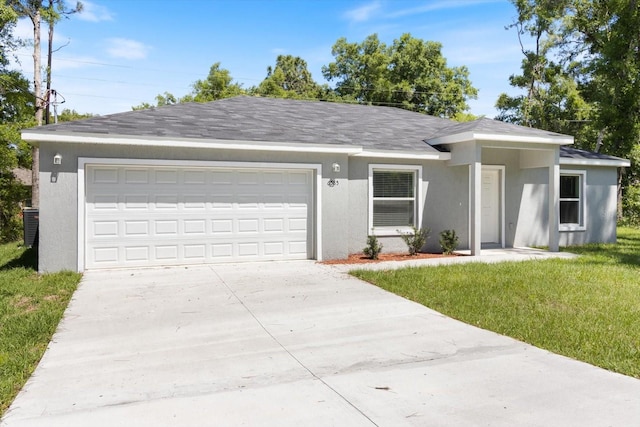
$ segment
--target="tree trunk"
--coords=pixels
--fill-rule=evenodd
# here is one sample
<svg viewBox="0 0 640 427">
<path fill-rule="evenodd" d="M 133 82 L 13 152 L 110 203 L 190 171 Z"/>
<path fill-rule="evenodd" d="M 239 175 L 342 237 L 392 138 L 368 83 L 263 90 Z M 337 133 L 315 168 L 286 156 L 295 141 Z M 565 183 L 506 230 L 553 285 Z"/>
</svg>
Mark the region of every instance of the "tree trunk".
<svg viewBox="0 0 640 427">
<path fill-rule="evenodd" d="M 41 87 L 41 35 L 40 31 L 41 21 L 41 16 L 39 8 L 31 18 L 32 20 L 34 32 L 34 49 L 33 53 L 34 65 L 34 86 L 35 108 L 35 117 L 37 126 L 41 126 L 43 121 L 43 103 Z M 33 146 L 32 149 L 32 207 L 39 208 L 39 150 L 37 146 Z"/>
</svg>

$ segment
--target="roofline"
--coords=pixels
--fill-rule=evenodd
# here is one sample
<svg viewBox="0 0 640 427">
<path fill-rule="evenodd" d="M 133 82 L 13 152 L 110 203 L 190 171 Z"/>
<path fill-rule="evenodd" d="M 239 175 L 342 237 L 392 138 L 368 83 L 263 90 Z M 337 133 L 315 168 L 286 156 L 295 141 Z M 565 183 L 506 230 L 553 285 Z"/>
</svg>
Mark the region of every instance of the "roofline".
<svg viewBox="0 0 640 427">
<path fill-rule="evenodd" d="M 393 159 L 427 160 L 450 160 L 452 154 L 448 152 L 434 152 L 426 153 L 412 152 L 393 150 L 372 150 L 364 149 L 362 152 L 349 155 L 353 157 L 382 158 Z"/>
<path fill-rule="evenodd" d="M 223 140 L 219 139 L 199 139 L 156 137 L 133 137 L 108 135 L 96 136 L 92 134 L 59 134 L 22 131 L 22 140 L 34 142 L 85 143 L 101 145 L 124 145 L 170 147 L 175 148 L 210 148 L 235 150 L 266 151 L 332 153 L 354 155 L 363 152 L 362 147 L 351 145 L 338 146 L 333 144 L 309 144 L 268 142 L 267 144 L 260 144 L 255 141 Z"/>
<path fill-rule="evenodd" d="M 478 141 L 476 142 L 487 141 L 513 142 L 522 143 L 535 143 L 555 145 L 569 145 L 574 143 L 574 137 L 562 135 L 545 137 L 539 136 L 515 135 L 494 133 L 476 132 L 470 131 L 461 133 L 434 138 L 428 140 L 429 144 L 434 145 L 452 144 L 471 141 Z"/>
<path fill-rule="evenodd" d="M 584 159 L 566 158 L 560 157 L 559 161 L 561 165 L 589 166 L 595 166 L 618 167 L 630 167 L 630 161 L 625 159 Z"/>
</svg>

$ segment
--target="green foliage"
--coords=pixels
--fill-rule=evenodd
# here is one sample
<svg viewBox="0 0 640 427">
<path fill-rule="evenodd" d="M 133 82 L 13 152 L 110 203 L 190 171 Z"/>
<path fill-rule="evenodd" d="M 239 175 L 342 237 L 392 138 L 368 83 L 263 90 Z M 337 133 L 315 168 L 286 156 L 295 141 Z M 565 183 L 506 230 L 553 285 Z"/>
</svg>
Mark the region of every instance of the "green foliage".
<svg viewBox="0 0 640 427">
<path fill-rule="evenodd" d="M 45 350 L 80 279 L 80 274 L 68 272 L 38 275 L 35 270 L 35 249 L 27 249 L 20 247 L 15 243 L 0 245 L 0 326 L 0 400 L 0 417 L 4 413 L 18 392 L 23 386 L 37 365 Z"/>
<path fill-rule="evenodd" d="M 505 121 L 573 135 L 579 147 L 629 159 L 640 142 L 640 34 L 640 9 L 635 1 L 618 0 L 604 1 L 572 0 L 545 1 L 539 0 L 512 0 L 518 12 L 517 21 L 509 27 L 517 29 L 518 37 L 527 36 L 534 41 L 532 50 L 523 48 L 522 74 L 510 77 L 510 84 L 525 93 L 518 96 L 501 95 L 496 105 L 500 112 L 497 118 Z M 640 163 L 632 160 L 630 173 L 623 175 L 620 184 L 624 188 L 634 184 L 634 180 L 640 173 Z"/>
<path fill-rule="evenodd" d="M 640 184 L 632 184 L 626 187 L 625 196 L 623 200 L 623 223 L 627 225 L 640 226 Z"/>
<path fill-rule="evenodd" d="M 418 229 L 418 228 L 412 225 L 412 232 L 405 233 L 399 232 L 401 237 L 407 246 L 410 255 L 415 255 L 420 252 L 426 243 L 430 230 L 428 227 Z"/>
<path fill-rule="evenodd" d="M 183 98 L 182 102 L 207 102 L 215 100 L 237 96 L 246 93 L 238 83 L 232 83 L 232 78 L 229 71 L 220 67 L 220 61 L 211 66 L 207 79 L 194 81 L 192 93 Z"/>
<path fill-rule="evenodd" d="M 618 244 L 597 244 L 571 247 L 566 250 L 583 255 L 577 259 L 558 259 L 488 264 L 475 262 L 455 265 L 380 271 L 358 271 L 351 273 L 380 287 L 472 325 L 494 331 L 550 351 L 640 379 L 640 328 L 636 327 L 640 302 L 640 282 L 637 278 L 640 267 L 640 229 L 618 228 Z"/>
<path fill-rule="evenodd" d="M 467 99 L 477 97 L 477 90 L 470 84 L 468 68 L 464 67 L 448 67 L 441 51 L 442 47 L 440 43 L 413 38 L 408 32 L 395 41 L 390 47 L 381 42 L 376 34 L 370 35 L 361 43 L 348 43 L 346 38 L 339 38 L 331 50 L 336 61 L 322 68 L 323 74 L 328 81 L 336 80 L 336 92 L 342 97 L 376 105 L 388 105 L 442 117 L 452 117 L 468 109 Z"/>
<path fill-rule="evenodd" d="M 156 95 L 156 105 L 144 102 L 132 107 L 132 110 L 140 110 L 180 103 L 195 102 L 208 102 L 220 99 L 233 97 L 240 95 L 247 94 L 240 84 L 234 83 L 229 70 L 220 67 L 220 61 L 211 66 L 208 76 L 203 80 L 198 80 L 193 83 L 191 93 L 179 98 L 168 92 Z"/>
<path fill-rule="evenodd" d="M 79 113 L 75 110 L 65 109 L 58 115 L 58 122 L 66 122 L 85 119 L 93 117 L 94 115 L 90 113 Z M 53 119 L 49 122 L 53 123 Z"/>
<path fill-rule="evenodd" d="M 279 55 L 276 60 L 275 68 L 268 67 L 267 72 L 267 76 L 257 88 L 251 88 L 250 93 L 256 95 L 283 98 L 310 99 L 318 99 L 322 91 L 322 87 L 314 81 L 311 74 L 308 70 L 306 61 L 299 57 L 295 57 L 290 55 Z"/>
<path fill-rule="evenodd" d="M 449 230 L 445 230 L 440 233 L 440 237 L 439 242 L 441 247 L 444 254 L 451 255 L 457 248 L 459 239 L 454 229 Z"/>
<path fill-rule="evenodd" d="M 371 259 L 377 260 L 379 254 L 382 250 L 383 246 L 379 243 L 377 237 L 374 235 L 369 235 L 367 239 L 367 246 L 363 250 L 363 254 Z"/>
</svg>

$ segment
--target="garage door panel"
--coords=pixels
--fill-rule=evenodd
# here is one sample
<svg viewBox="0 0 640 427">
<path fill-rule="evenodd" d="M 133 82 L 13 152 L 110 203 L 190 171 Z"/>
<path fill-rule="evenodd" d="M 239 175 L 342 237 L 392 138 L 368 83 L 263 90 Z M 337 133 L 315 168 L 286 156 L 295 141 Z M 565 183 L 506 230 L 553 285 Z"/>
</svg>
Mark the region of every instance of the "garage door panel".
<svg viewBox="0 0 640 427">
<path fill-rule="evenodd" d="M 145 184 L 149 183 L 149 170 L 147 169 L 138 168 L 134 169 L 128 168 L 124 170 L 124 180 L 125 184 Z"/>
<path fill-rule="evenodd" d="M 308 259 L 312 216 L 312 175 L 310 171 L 294 170 L 268 170 L 162 167 L 119 167 L 87 166 L 87 172 L 85 264 L 87 268 L 108 268 L 122 266 L 136 266 L 255 260 Z"/>
</svg>

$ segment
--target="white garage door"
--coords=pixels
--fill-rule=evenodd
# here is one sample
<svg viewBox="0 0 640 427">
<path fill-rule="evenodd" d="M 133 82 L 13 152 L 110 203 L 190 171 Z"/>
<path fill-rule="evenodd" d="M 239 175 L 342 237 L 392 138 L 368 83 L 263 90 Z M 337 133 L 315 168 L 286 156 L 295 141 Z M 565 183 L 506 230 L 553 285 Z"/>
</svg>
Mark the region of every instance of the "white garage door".
<svg viewBox="0 0 640 427">
<path fill-rule="evenodd" d="M 159 265 L 174 265 L 239 261 L 307 259 L 312 255 L 311 244 L 313 209 L 311 170 L 267 169 L 153 167 L 96 165 L 85 168 L 86 184 L 85 233 L 85 268 L 102 268 Z"/>
</svg>

